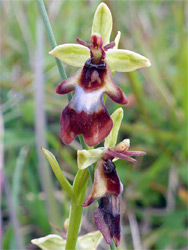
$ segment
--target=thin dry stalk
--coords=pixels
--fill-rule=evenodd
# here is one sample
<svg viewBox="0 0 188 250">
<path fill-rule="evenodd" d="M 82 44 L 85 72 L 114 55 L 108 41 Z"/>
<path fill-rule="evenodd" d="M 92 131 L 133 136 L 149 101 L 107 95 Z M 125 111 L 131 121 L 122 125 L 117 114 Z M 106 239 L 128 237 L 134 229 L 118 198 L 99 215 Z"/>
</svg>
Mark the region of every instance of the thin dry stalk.
<svg viewBox="0 0 188 250">
<path fill-rule="evenodd" d="M 142 250 L 142 245 L 140 235 L 138 224 L 134 213 L 128 209 L 127 212 L 130 225 L 131 232 L 133 243 L 134 250 Z"/>
</svg>

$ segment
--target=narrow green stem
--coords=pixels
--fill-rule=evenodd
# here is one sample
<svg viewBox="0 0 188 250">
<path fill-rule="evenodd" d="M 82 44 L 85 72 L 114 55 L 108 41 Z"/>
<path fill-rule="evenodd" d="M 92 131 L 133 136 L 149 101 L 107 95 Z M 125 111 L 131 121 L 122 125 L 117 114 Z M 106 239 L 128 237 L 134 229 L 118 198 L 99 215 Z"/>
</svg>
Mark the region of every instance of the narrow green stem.
<svg viewBox="0 0 188 250">
<path fill-rule="evenodd" d="M 78 195 L 84 184 L 88 179 L 89 176 L 88 169 L 83 169 L 85 170 L 78 170 L 78 171 L 74 180 L 73 188 L 73 192 Z"/>
<path fill-rule="evenodd" d="M 83 186 L 82 185 L 82 190 L 80 191 L 80 195 L 78 200 L 76 202 L 72 200 L 71 204 L 71 208 L 70 212 L 69 221 L 68 232 L 66 241 L 66 245 L 65 249 L 68 250 L 74 250 L 76 247 L 77 238 L 79 231 L 82 215 L 83 207 L 80 205 L 83 203 L 85 195 L 87 184 L 87 180 Z"/>
<path fill-rule="evenodd" d="M 45 6 L 43 0 L 37 0 L 38 5 L 45 27 L 50 44 L 53 50 L 57 45 L 52 29 Z M 65 80 L 67 78 L 62 62 L 57 58 L 55 58 L 56 63 L 62 80 Z M 70 92 L 67 96 L 68 101 L 72 100 L 71 99 L 71 95 Z"/>
<path fill-rule="evenodd" d="M 67 237 L 66 242 L 66 250 L 74 250 L 76 246 L 77 238 L 79 232 L 79 228 L 80 226 L 83 209 L 84 208 L 80 205 L 77 205 L 76 201 L 71 203 L 71 208 L 69 218 L 69 224 Z"/>
<path fill-rule="evenodd" d="M 110 244 L 110 249 L 112 250 L 116 250 L 117 249 L 115 244 L 114 239 L 111 245 Z"/>
<path fill-rule="evenodd" d="M 85 143 L 82 135 L 79 135 L 79 137 L 80 143 L 83 149 L 88 149 L 88 147 Z"/>
</svg>

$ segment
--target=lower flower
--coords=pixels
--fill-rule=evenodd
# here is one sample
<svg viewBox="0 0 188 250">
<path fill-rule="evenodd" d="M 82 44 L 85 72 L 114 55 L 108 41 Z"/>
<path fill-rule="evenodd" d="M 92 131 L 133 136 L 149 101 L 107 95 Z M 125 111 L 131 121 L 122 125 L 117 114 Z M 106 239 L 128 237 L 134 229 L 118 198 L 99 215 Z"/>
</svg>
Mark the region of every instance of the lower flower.
<svg viewBox="0 0 188 250">
<path fill-rule="evenodd" d="M 108 148 L 100 149 L 100 151 L 96 151 L 101 155 L 101 158 L 98 162 L 94 175 L 94 181 L 92 189 L 87 199 L 82 205 L 84 207 L 88 206 L 101 197 L 99 207 L 94 213 L 95 224 L 102 234 L 107 243 L 107 244 L 111 244 L 114 238 L 116 246 L 118 246 L 120 242 L 120 236 L 121 232 L 120 227 L 120 204 L 121 194 L 123 190 L 123 186 L 117 174 L 115 165 L 113 161 L 119 159 L 123 159 L 133 163 L 137 161 L 131 156 L 139 156 L 147 154 L 142 151 L 129 151 L 130 143 L 129 145 L 129 140 L 124 140 L 115 146 Z M 95 158 L 94 150 L 93 148 L 92 151 L 84 151 L 84 155 L 80 154 L 78 155 L 87 156 L 91 158 L 93 153 Z M 84 161 L 82 162 L 87 162 L 83 156 Z M 104 153 L 99 153 L 101 151 Z M 90 152 L 88 154 L 85 152 Z"/>
<path fill-rule="evenodd" d="M 99 208 L 94 211 L 94 215 L 95 223 L 97 227 L 103 235 L 104 238 L 108 244 L 111 244 L 114 237 L 115 241 L 117 247 L 120 242 L 120 195 L 123 190 L 122 184 L 120 181 L 116 171 L 114 163 L 109 159 L 105 160 L 101 159 L 98 163 L 97 167 L 95 171 L 94 182 L 92 190 L 88 198 L 82 205 L 84 207 L 88 206 L 96 200 L 101 198 Z"/>
</svg>

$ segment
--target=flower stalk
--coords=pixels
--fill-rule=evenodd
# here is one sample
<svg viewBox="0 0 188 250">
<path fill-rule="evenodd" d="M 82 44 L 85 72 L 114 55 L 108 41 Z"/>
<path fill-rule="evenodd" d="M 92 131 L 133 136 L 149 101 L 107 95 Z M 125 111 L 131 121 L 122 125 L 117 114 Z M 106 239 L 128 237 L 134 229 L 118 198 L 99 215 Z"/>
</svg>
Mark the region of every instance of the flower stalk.
<svg viewBox="0 0 188 250">
<path fill-rule="evenodd" d="M 83 208 L 81 205 L 84 200 L 87 184 L 88 175 L 88 171 L 84 171 L 85 176 L 85 180 L 83 182 L 85 181 L 85 183 L 82 187 L 78 196 L 78 192 L 77 193 L 78 197 L 76 201 L 74 200 L 71 201 L 71 208 L 69 217 L 69 221 L 68 232 L 66 242 L 65 250 L 75 249 L 79 231 L 82 216 Z M 80 182 L 79 178 L 77 178 L 75 182 L 75 187 Z M 78 191 L 78 189 L 76 190 Z M 80 176 L 80 173 L 79 174 Z"/>
</svg>

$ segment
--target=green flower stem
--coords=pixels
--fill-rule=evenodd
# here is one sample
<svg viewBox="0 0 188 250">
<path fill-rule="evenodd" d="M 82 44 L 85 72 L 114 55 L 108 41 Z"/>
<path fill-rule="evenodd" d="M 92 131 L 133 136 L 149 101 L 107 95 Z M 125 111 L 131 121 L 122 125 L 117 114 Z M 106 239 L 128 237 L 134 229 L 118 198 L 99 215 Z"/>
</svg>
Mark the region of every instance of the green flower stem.
<svg viewBox="0 0 188 250">
<path fill-rule="evenodd" d="M 65 249 L 68 250 L 74 250 L 76 246 L 77 238 L 79 232 L 79 228 L 80 226 L 83 209 L 84 208 L 80 205 L 77 205 L 77 203 L 73 201 L 71 204 L 71 208 L 69 218 L 69 224 L 67 237 L 66 241 L 66 245 Z"/>
<path fill-rule="evenodd" d="M 83 202 L 84 201 L 87 184 L 87 180 L 83 186 L 82 185 L 82 190 L 81 190 L 79 199 L 76 202 L 72 200 L 71 204 L 71 208 L 70 212 L 69 221 L 68 232 L 66 241 L 66 245 L 65 250 L 73 250 L 76 248 L 76 244 L 79 231 L 80 227 L 81 220 L 82 216 L 83 208 L 81 205 Z M 81 171 L 80 169 L 78 172 Z"/>
<path fill-rule="evenodd" d="M 83 169 L 85 170 L 78 170 L 78 171 L 74 180 L 73 188 L 73 192 L 77 195 L 79 195 L 80 191 L 82 188 L 85 182 L 87 182 L 89 175 L 88 169 Z"/>
<path fill-rule="evenodd" d="M 43 0 L 37 0 L 38 5 L 45 27 L 50 44 L 53 50 L 57 45 L 52 29 L 48 16 L 46 10 Z M 60 75 L 62 80 L 65 80 L 67 78 L 62 62 L 57 58 L 55 58 L 56 62 L 59 72 Z M 71 94 L 69 93 L 68 92 L 67 97 L 68 101 L 72 100 L 71 99 Z"/>
<path fill-rule="evenodd" d="M 117 249 L 115 244 L 114 239 L 111 245 L 110 244 L 110 249 L 112 250 L 116 250 Z"/>
<path fill-rule="evenodd" d="M 88 147 L 85 143 L 82 135 L 79 135 L 79 139 L 82 147 L 82 149 L 86 149 L 87 151 Z"/>
</svg>

